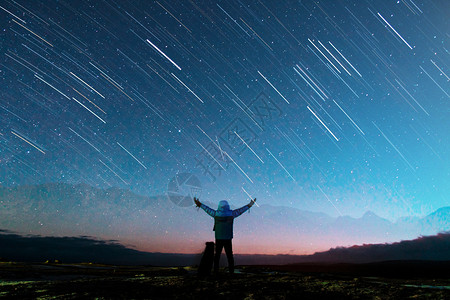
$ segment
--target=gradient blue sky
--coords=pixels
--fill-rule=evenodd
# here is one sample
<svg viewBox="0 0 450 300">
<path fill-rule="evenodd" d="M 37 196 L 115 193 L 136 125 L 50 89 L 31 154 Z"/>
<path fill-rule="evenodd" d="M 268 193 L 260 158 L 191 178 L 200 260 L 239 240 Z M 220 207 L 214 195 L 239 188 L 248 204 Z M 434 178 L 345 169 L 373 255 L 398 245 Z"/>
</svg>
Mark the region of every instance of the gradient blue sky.
<svg viewBox="0 0 450 300">
<path fill-rule="evenodd" d="M 403 215 L 422 215 L 449 204 L 450 183 L 449 21 L 450 2 L 445 1 L 214 1 L 89 1 L 2 1 L 1 3 L 0 73 L 0 184 L 7 186 L 52 182 L 85 183 L 102 188 L 116 186 L 144 195 L 166 194 L 168 181 L 177 173 L 188 172 L 197 176 L 202 184 L 200 199 L 213 202 L 228 198 L 235 207 L 248 203 L 250 194 L 260 202 L 326 212 L 331 215 L 361 216 L 367 209 L 391 220 Z M 210 166 L 204 170 L 198 162 Z"/>
</svg>

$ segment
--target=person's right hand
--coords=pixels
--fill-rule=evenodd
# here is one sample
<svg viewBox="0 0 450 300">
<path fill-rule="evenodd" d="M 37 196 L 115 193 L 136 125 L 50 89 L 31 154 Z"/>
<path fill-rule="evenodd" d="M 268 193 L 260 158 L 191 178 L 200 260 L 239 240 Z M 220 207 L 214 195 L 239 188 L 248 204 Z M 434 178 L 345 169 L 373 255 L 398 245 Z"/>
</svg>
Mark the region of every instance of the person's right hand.
<svg viewBox="0 0 450 300">
<path fill-rule="evenodd" d="M 249 204 L 248 203 L 249 208 L 253 206 L 256 201 L 256 198 L 252 199 L 254 200 L 251 200 Z"/>
<path fill-rule="evenodd" d="M 194 201 L 197 207 L 200 207 L 201 205 L 201 203 L 198 198 L 194 197 Z"/>
</svg>

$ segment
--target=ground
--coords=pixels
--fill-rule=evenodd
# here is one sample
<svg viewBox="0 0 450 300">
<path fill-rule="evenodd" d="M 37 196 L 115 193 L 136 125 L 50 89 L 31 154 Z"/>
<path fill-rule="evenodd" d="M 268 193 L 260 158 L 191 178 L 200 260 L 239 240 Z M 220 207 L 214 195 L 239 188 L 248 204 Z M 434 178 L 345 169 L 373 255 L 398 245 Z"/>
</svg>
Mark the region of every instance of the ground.
<svg viewBox="0 0 450 300">
<path fill-rule="evenodd" d="M 312 272 L 310 265 L 307 272 L 291 267 L 286 268 L 273 266 L 245 266 L 237 267 L 236 274 L 230 275 L 224 270 L 217 276 L 198 277 L 195 267 L 164 268 L 143 266 L 118 266 L 90 264 L 36 263 L 24 263 L 0 262 L 0 297 L 11 299 L 120 299 L 284 299 L 450 299 L 450 278 L 410 278 L 374 277 L 357 274 L 333 272 Z"/>
</svg>

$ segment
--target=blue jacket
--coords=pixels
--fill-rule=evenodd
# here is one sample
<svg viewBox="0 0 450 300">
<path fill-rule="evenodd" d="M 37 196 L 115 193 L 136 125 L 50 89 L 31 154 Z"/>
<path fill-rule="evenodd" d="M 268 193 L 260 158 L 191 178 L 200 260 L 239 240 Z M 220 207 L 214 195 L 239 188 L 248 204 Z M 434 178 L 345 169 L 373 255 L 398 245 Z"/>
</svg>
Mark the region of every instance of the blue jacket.
<svg viewBox="0 0 450 300">
<path fill-rule="evenodd" d="M 214 218 L 214 223 L 215 239 L 233 239 L 233 223 L 234 219 L 249 209 L 249 206 L 247 205 L 235 210 L 230 210 L 229 203 L 225 200 L 219 202 L 217 211 L 203 204 L 202 203 L 200 207 L 207 213 Z"/>
</svg>

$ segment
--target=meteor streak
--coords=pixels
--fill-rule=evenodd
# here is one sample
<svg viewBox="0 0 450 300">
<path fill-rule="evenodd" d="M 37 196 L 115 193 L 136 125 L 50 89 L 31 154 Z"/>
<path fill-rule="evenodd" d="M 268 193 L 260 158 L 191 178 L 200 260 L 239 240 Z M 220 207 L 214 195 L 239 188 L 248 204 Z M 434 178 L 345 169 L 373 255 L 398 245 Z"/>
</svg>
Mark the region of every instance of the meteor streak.
<svg viewBox="0 0 450 300">
<path fill-rule="evenodd" d="M 14 17 L 18 19 L 22 22 L 26 24 L 26 21 L 25 21 L 9 11 L 1 6 L 0 7 L 2 9 Z"/>
<path fill-rule="evenodd" d="M 113 82 L 121 89 L 123 90 L 123 87 L 115 81 L 109 76 L 103 72 L 103 71 L 93 64 L 94 63 L 89 62 L 90 66 L 91 65 L 105 76 Z"/>
<path fill-rule="evenodd" d="M 435 81 L 422 66 L 419 66 L 422 71 L 435 83 L 444 94 L 448 97 L 450 97 L 450 95 Z"/>
<path fill-rule="evenodd" d="M 13 133 L 13 134 L 27 143 L 42 153 L 45 154 L 45 152 L 36 145 L 24 137 L 23 137 L 17 133 L 13 131 L 10 132 Z"/>
<path fill-rule="evenodd" d="M 404 91 L 410 96 L 421 109 L 429 116 L 429 114 L 415 98 L 416 97 L 413 97 L 405 87 L 396 79 L 395 80 Z"/>
<path fill-rule="evenodd" d="M 104 99 L 105 99 L 105 97 L 97 91 L 91 86 L 84 81 L 73 73 L 71 71 L 70 74 L 76 78 L 91 89 L 92 90 Z"/>
<path fill-rule="evenodd" d="M 294 182 L 296 181 L 283 165 L 281 163 L 271 152 L 270 150 L 266 148 L 266 149 L 268 152 L 276 161 L 283 169 Z"/>
<path fill-rule="evenodd" d="M 278 93 L 288 104 L 290 104 L 288 100 L 278 91 L 275 87 L 265 76 L 260 73 L 260 71 L 257 71 L 262 78 Z"/>
<path fill-rule="evenodd" d="M 82 106 L 84 108 L 87 110 L 101 121 L 105 124 L 106 124 L 106 122 L 96 114 L 88 108 L 83 104 L 76 99 L 77 98 L 72 97 L 72 99 Z"/>
<path fill-rule="evenodd" d="M 322 96 L 318 93 L 314 87 L 313 88 L 309 82 L 310 80 L 318 90 L 320 90 L 324 97 L 328 99 L 328 97 L 325 93 L 308 75 L 297 63 L 296 66 L 309 80 L 309 81 L 304 78 L 295 68 L 296 67 L 293 67 L 294 69 L 311 88 L 319 95 L 320 98 L 324 100 Z"/>
<path fill-rule="evenodd" d="M 53 45 L 40 36 L 29 29 L 23 25 L 17 22 L 16 20 L 12 19 L 13 23 L 14 22 L 34 35 L 50 46 L 53 47 Z"/>
<path fill-rule="evenodd" d="M 70 98 L 66 95 L 63 93 L 58 89 L 46 81 L 36 74 L 35 75 L 36 79 L 37 78 L 55 90 L 66 98 L 70 100 Z"/>
<path fill-rule="evenodd" d="M 248 32 L 243 29 L 245 28 L 242 28 L 240 24 L 233 18 L 218 4 L 215 4 L 233 21 L 243 32 L 245 32 L 246 33 L 248 37 L 252 37 L 247 33 Z"/>
<path fill-rule="evenodd" d="M 256 30 L 255 32 L 252 27 L 247 24 L 242 18 L 239 19 L 256 35 L 272 52 L 273 50 L 258 34 L 257 32 L 256 34 Z"/>
<path fill-rule="evenodd" d="M 177 79 L 187 90 L 188 88 L 188 91 L 192 93 L 201 103 L 204 103 L 204 101 L 199 97 L 185 84 L 184 83 L 184 82 L 180 80 L 177 76 L 172 73 L 170 74 Z"/>
<path fill-rule="evenodd" d="M 146 41 L 153 47 L 162 55 L 174 65 L 177 69 L 181 71 L 181 68 L 169 57 L 155 45 L 149 40 L 147 39 Z"/>
<path fill-rule="evenodd" d="M 385 139 L 393 148 L 401 157 L 404 161 L 411 169 L 411 170 L 415 172 L 415 170 L 414 168 L 400 151 L 390 140 L 378 126 L 373 122 L 371 123 L 375 126 Z"/>
<path fill-rule="evenodd" d="M 219 150 L 221 153 L 223 159 L 223 154 L 225 154 L 236 166 L 247 178 L 249 181 L 253 183 L 252 179 L 248 176 L 236 162 L 229 156 L 227 152 L 223 151 L 220 146 L 213 141 L 206 132 L 197 125 L 197 126 L 208 138 Z M 222 166 L 206 149 L 197 141 L 197 142 L 213 159 L 218 163 L 220 167 L 225 170 Z"/>
<path fill-rule="evenodd" d="M 353 120 L 339 105 L 334 99 L 333 101 L 338 107 L 348 118 L 355 126 L 364 136 L 365 134 L 360 128 Z"/>
<path fill-rule="evenodd" d="M 307 107 L 308 109 L 316 118 L 327 130 L 335 139 L 336 141 L 340 141 L 339 140 L 331 131 L 318 116 L 314 113 L 308 105 Z"/>
<path fill-rule="evenodd" d="M 242 187 L 241 186 L 242 189 L 247 195 L 250 199 L 251 200 L 255 199 L 253 198 L 252 198 L 248 192 Z M 259 206 L 255 201 L 254 204 L 256 204 L 259 208 Z"/>
<path fill-rule="evenodd" d="M 342 64 L 326 47 L 319 41 L 317 42 L 326 50 L 329 55 L 333 57 L 336 62 L 347 72 L 347 74 L 351 76 L 351 74 Z"/>
<path fill-rule="evenodd" d="M 347 60 L 335 46 L 330 42 L 329 43 L 341 56 L 352 68 L 361 78 L 362 76 L 351 63 Z"/>
<path fill-rule="evenodd" d="M 80 138 L 93 148 L 99 153 L 102 154 L 100 150 L 97 148 L 91 143 L 75 131 L 72 128 L 68 127 L 70 131 L 71 130 L 74 133 Z"/>
<path fill-rule="evenodd" d="M 447 78 L 447 82 L 448 81 L 450 80 L 449 76 L 447 76 L 447 75 L 434 61 L 430 59 L 430 60 L 437 69 Z"/>
<path fill-rule="evenodd" d="M 224 170 L 225 170 L 225 169 L 215 158 L 202 144 L 198 141 L 197 142 L 210 157 Z"/>
<path fill-rule="evenodd" d="M 113 170 L 101 160 L 99 159 L 100 162 L 108 169 L 123 182 L 127 185 L 129 185 L 129 183 L 128 183 L 122 178 Z"/>
<path fill-rule="evenodd" d="M 101 111 L 105 114 L 106 114 L 106 112 L 89 99 L 74 88 L 72 86 L 72 89 L 85 99 Z"/>
<path fill-rule="evenodd" d="M 224 153 L 236 166 L 247 178 L 251 183 L 255 183 L 252 180 L 242 169 L 231 157 L 232 156 L 229 156 L 227 152 L 224 152 Z"/>
<path fill-rule="evenodd" d="M 221 154 L 223 160 L 224 158 L 223 154 L 224 152 L 221 148 L 219 144 L 217 136 L 216 137 L 217 145 L 212 139 L 200 126 L 196 125 L 199 130 L 203 132 L 202 133 L 206 135 L 211 142 L 218 148 Z"/>
<path fill-rule="evenodd" d="M 389 22 L 385 20 L 383 16 L 379 13 L 376 14 L 389 26 L 389 27 L 407 46 L 412 50 L 413 49 L 405 39 L 391 26 Z"/>
<path fill-rule="evenodd" d="M 308 38 L 308 41 L 315 47 L 318 52 L 319 50 L 320 55 L 321 53 L 323 57 L 335 68 L 338 73 L 342 73 L 340 71 L 329 59 L 313 42 Z"/>
<path fill-rule="evenodd" d="M 235 130 L 234 132 L 238 137 L 252 152 L 263 164 L 264 162 L 255 152 L 245 141 Z"/>
<path fill-rule="evenodd" d="M 317 186 L 321 192 L 332 205 L 336 210 L 339 214 L 341 217 L 342 215 L 342 214 L 339 210 L 333 203 L 321 188 L 318 184 Z"/>
<path fill-rule="evenodd" d="M 143 167 L 146 169 L 148 168 L 132 154 L 123 146 L 118 142 L 116 143 L 125 151 L 134 159 Z"/>
</svg>

